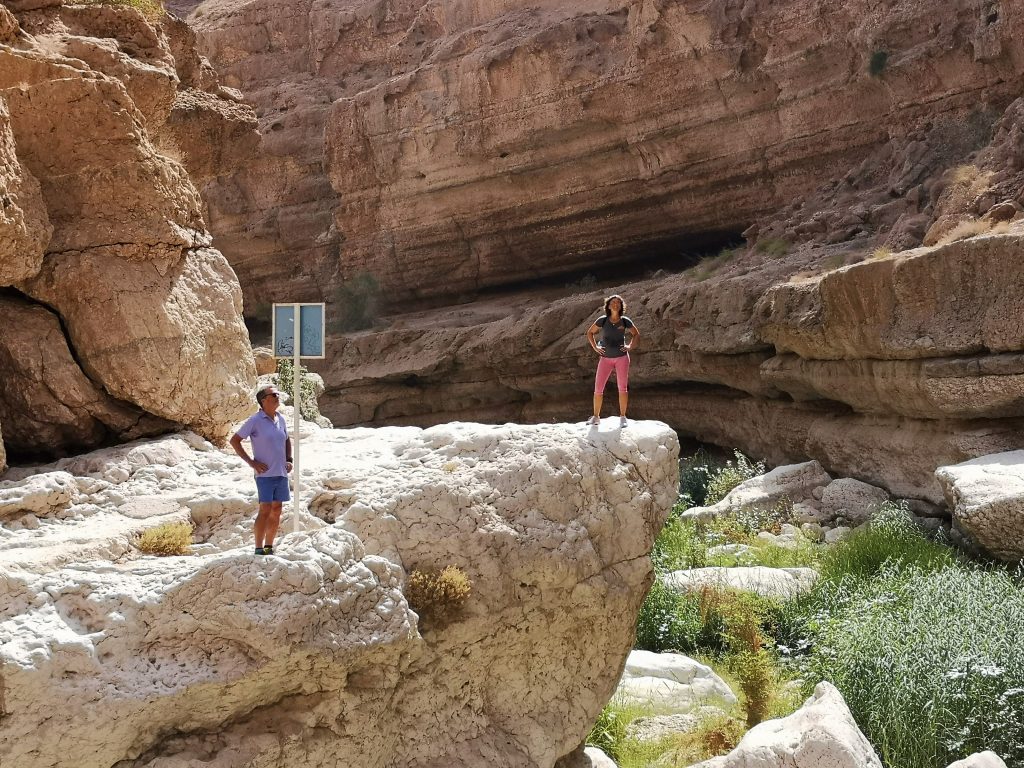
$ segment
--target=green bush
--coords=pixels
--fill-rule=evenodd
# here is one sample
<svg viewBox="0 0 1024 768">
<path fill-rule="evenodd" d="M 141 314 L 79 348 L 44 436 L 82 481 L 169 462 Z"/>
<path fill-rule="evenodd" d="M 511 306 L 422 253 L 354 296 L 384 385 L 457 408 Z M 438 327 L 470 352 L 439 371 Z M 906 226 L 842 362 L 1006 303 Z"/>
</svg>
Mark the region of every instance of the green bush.
<svg viewBox="0 0 1024 768">
<path fill-rule="evenodd" d="M 887 564 L 893 567 L 917 566 L 927 570 L 937 570 L 952 563 L 956 556 L 950 548 L 928 539 L 915 524 L 907 506 L 886 501 L 872 517 L 869 525 L 853 531 L 847 539 L 828 549 L 822 557 L 820 571 L 822 581 L 826 583 L 838 583 L 845 580 L 863 580 L 874 576 Z"/>
<path fill-rule="evenodd" d="M 656 578 L 640 609 L 636 627 L 635 648 L 656 652 L 674 651 L 691 655 L 700 651 L 721 650 L 720 627 L 709 625 L 702 614 L 699 594 L 683 594 L 665 586 L 660 579 Z"/>
<path fill-rule="evenodd" d="M 680 460 L 679 500 L 684 509 L 693 506 L 703 506 L 706 500 L 707 490 L 713 471 L 713 463 L 711 457 L 704 449 L 700 449 L 693 456 Z"/>
<path fill-rule="evenodd" d="M 753 462 L 739 451 L 734 451 L 735 462 L 731 460 L 715 470 L 708 481 L 704 504 L 708 506 L 715 504 L 741 483 L 765 472 L 765 466 L 763 462 Z"/>
<path fill-rule="evenodd" d="M 334 301 L 330 307 L 333 318 L 330 323 L 331 330 L 339 334 L 371 328 L 377 321 L 381 303 L 381 291 L 379 282 L 371 273 L 363 271 L 341 284 L 335 292 Z"/>
<path fill-rule="evenodd" d="M 884 71 L 888 62 L 889 55 L 887 51 L 883 50 L 875 50 L 872 54 L 869 60 L 869 72 L 872 77 L 877 77 Z"/>
<path fill-rule="evenodd" d="M 316 390 L 310 371 L 300 364 L 299 369 L 299 384 L 300 396 L 298 400 L 301 417 L 309 421 L 316 421 L 321 416 L 317 399 Z M 289 402 L 294 406 L 296 399 L 294 393 L 294 361 L 290 358 L 279 358 L 277 364 L 277 387 L 289 396 Z"/>
<path fill-rule="evenodd" d="M 708 563 L 707 544 L 696 522 L 671 515 L 656 540 L 652 550 L 651 557 L 656 572 L 663 573 L 684 569 L 705 567 Z"/>
</svg>

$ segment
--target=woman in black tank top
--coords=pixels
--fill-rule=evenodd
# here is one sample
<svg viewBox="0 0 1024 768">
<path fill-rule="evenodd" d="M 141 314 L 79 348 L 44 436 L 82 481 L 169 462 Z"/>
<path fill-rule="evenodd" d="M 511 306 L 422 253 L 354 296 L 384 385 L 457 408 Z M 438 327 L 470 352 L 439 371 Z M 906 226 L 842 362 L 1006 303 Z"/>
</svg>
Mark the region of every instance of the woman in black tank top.
<svg viewBox="0 0 1024 768">
<path fill-rule="evenodd" d="M 587 423 L 596 426 L 600 424 L 600 412 L 602 407 L 604 390 L 611 373 L 615 373 L 619 396 L 620 422 L 621 428 L 627 426 L 629 351 L 635 347 L 636 339 L 640 336 L 637 328 L 625 314 L 625 303 L 620 295 L 612 295 L 606 299 L 604 306 L 604 315 L 598 318 L 587 331 L 587 339 L 593 349 L 600 357 L 596 376 L 593 403 L 593 415 Z"/>
</svg>

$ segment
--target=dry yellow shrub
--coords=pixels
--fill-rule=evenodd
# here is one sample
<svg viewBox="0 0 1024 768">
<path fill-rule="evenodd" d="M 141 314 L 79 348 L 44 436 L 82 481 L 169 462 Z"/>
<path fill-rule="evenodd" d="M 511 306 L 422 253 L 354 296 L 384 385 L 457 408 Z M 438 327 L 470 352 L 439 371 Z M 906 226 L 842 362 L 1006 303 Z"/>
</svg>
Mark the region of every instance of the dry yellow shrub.
<svg viewBox="0 0 1024 768">
<path fill-rule="evenodd" d="M 143 553 L 161 556 L 182 555 L 190 554 L 191 548 L 193 527 L 187 522 L 174 522 L 159 525 L 144 531 L 138 538 L 137 546 Z"/>
<path fill-rule="evenodd" d="M 406 597 L 411 607 L 415 610 L 422 620 L 438 625 L 446 624 L 454 618 L 465 603 L 471 593 L 472 583 L 467 574 L 456 566 L 447 566 L 439 572 L 414 570 L 410 574 L 406 584 Z"/>
</svg>

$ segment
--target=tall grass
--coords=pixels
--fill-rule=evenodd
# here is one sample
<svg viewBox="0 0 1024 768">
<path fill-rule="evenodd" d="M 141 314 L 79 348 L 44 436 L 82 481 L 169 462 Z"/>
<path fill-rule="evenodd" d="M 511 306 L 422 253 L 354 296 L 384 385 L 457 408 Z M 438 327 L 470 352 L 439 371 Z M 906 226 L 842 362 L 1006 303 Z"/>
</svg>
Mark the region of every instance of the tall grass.
<svg viewBox="0 0 1024 768">
<path fill-rule="evenodd" d="M 890 504 L 879 510 L 869 526 L 829 550 L 822 558 L 821 578 L 811 593 L 780 606 L 771 629 L 785 652 L 797 654 L 797 668 L 809 684 L 825 678 L 838 687 L 860 726 L 888 767 L 895 768 L 941 768 L 978 750 L 993 749 L 1010 765 L 1024 765 L 1024 593 L 1017 577 L 1003 569 L 967 562 L 951 549 L 924 536 L 911 521 L 906 509 Z"/>
<path fill-rule="evenodd" d="M 808 668 L 811 679 L 829 679 L 841 691 L 863 731 L 873 743 L 886 764 L 895 768 L 939 768 L 979 750 L 992 749 L 1010 765 L 1024 765 L 1024 591 L 1006 571 L 950 565 L 931 572 L 916 564 L 905 570 L 889 569 L 850 594 L 820 626 Z"/>
</svg>

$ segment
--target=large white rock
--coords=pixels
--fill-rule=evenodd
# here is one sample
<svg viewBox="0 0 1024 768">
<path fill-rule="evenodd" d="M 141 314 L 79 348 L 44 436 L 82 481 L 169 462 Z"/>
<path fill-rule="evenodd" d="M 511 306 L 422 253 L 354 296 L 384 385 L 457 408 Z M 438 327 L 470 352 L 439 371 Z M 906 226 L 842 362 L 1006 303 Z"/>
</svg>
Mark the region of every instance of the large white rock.
<svg viewBox="0 0 1024 768">
<path fill-rule="evenodd" d="M 32 529 L 0 525 L 0 678 L 3 682 L 0 764 L 19 768 L 105 768 L 122 762 L 137 768 L 312 768 L 410 766 L 550 765 L 580 744 L 614 689 L 632 641 L 635 617 L 653 573 L 647 555 L 677 493 L 678 447 L 674 432 L 658 422 L 634 422 L 628 431 L 592 434 L 578 425 L 496 426 L 453 424 L 429 428 L 311 430 L 302 444 L 304 506 L 312 511 L 300 533 L 278 536 L 276 556 L 253 558 L 250 532 L 256 497 L 251 472 L 238 458 L 191 435 L 161 438 L 60 463 L 78 491 L 66 511 Z M 423 624 L 403 593 L 409 571 L 457 564 L 473 579 L 472 593 L 464 609 L 447 624 Z M 198 523 L 192 557 L 145 557 L 124 545 L 126 527 L 187 514 Z M 14 486 L 34 482 L 28 470 L 9 471 Z M 72 545 L 83 555 L 67 562 Z"/>
<path fill-rule="evenodd" d="M 1013 451 L 984 456 L 954 465 L 939 467 L 935 473 L 956 523 L 980 546 L 995 556 L 1012 561 L 1024 557 L 1024 451 Z"/>
<path fill-rule="evenodd" d="M 987 750 L 982 752 L 976 753 L 962 760 L 957 761 L 949 765 L 948 768 L 1007 768 L 1006 763 L 994 752 Z"/>
<path fill-rule="evenodd" d="M 814 489 L 830 484 L 833 480 L 816 460 L 797 464 L 780 466 L 764 474 L 742 482 L 716 504 L 702 507 L 694 507 L 683 513 L 683 517 L 698 519 L 714 517 L 747 507 L 769 508 L 784 498 L 795 504 L 813 497 Z"/>
<path fill-rule="evenodd" d="M 853 478 L 839 478 L 834 480 L 825 487 L 821 500 L 821 511 L 825 520 L 834 520 L 838 517 L 842 517 L 855 525 L 868 521 L 873 513 L 890 498 L 885 490 Z"/>
<path fill-rule="evenodd" d="M 808 591 L 812 588 L 818 576 L 817 572 L 810 568 L 774 568 L 763 566 L 739 566 L 735 567 L 710 567 L 676 571 L 663 575 L 662 580 L 666 586 L 679 591 L 695 591 L 707 586 L 735 589 L 754 593 L 771 598 L 787 599 Z"/>
<path fill-rule="evenodd" d="M 78 487 L 74 477 L 66 472 L 56 471 L 35 475 L 21 482 L 0 482 L 0 520 L 22 514 L 30 513 L 38 517 L 49 517 L 68 508 L 77 494 Z"/>
<path fill-rule="evenodd" d="M 866 737 L 859 730 L 841 694 L 830 683 L 822 682 L 815 689 L 814 693 L 801 708 L 787 718 L 765 721 L 748 731 L 734 750 L 728 754 L 699 763 L 692 768 L 883 768 Z"/>
<path fill-rule="evenodd" d="M 659 711 L 667 712 L 689 713 L 704 707 L 730 707 L 737 703 L 736 697 L 726 683 L 709 667 L 682 654 L 670 653 L 656 653 L 635 649 L 629 655 L 616 695 L 622 699 L 654 704 Z"/>
</svg>

